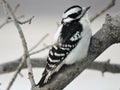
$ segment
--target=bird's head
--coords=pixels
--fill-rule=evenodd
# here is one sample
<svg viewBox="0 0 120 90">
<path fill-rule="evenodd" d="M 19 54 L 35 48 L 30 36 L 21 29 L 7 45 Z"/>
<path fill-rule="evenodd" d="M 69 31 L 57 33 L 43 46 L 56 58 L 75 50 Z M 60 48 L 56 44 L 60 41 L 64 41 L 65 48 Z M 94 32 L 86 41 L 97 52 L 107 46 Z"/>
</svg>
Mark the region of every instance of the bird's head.
<svg viewBox="0 0 120 90">
<path fill-rule="evenodd" d="M 90 8 L 90 6 L 85 8 L 86 7 L 81 7 L 77 5 L 76 5 L 74 6 L 73 6 L 69 8 L 64 12 L 63 17 L 61 23 L 68 23 L 74 21 L 78 21 L 85 16 L 85 15 Z"/>
</svg>

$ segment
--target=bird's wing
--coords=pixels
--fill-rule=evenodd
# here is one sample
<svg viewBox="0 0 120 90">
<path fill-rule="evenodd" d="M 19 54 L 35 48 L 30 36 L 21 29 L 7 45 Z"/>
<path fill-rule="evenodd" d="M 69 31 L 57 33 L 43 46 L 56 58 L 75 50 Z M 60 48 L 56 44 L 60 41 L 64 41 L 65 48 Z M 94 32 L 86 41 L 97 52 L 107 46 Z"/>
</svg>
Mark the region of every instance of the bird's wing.
<svg viewBox="0 0 120 90">
<path fill-rule="evenodd" d="M 47 60 L 48 68 L 51 70 L 55 68 L 65 59 L 72 49 L 73 50 L 75 48 L 79 41 L 82 37 L 81 38 L 82 26 L 80 23 L 75 22 L 74 24 L 73 22 L 71 26 L 71 24 L 69 25 L 63 26 L 61 32 L 60 31 L 60 36 L 59 38 L 62 42 L 57 45 L 51 46 L 53 47 L 49 50 L 49 54 Z"/>
<path fill-rule="evenodd" d="M 64 42 L 60 43 L 57 45 L 52 46 L 50 50 L 49 49 L 49 54 L 47 60 L 47 64 L 45 69 L 43 73 L 41 81 L 39 83 L 40 85 L 44 85 L 44 83 L 47 83 L 49 79 L 48 77 L 49 77 L 54 73 L 56 68 L 60 65 L 70 52 L 72 50 L 75 48 L 81 38 L 82 27 L 79 23 L 75 23 L 75 25 L 71 25 L 65 26 L 62 27 L 62 31 L 60 33 L 60 37 L 58 38 Z"/>
</svg>

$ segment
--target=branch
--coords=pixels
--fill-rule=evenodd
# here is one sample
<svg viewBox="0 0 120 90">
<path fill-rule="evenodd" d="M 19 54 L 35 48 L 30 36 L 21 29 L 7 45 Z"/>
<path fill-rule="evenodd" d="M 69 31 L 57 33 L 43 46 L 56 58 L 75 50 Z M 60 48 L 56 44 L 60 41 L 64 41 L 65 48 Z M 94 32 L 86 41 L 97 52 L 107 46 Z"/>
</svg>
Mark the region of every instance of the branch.
<svg viewBox="0 0 120 90">
<path fill-rule="evenodd" d="M 12 10 L 10 6 L 6 1 L 7 0 L 2 0 L 2 2 L 3 6 L 9 15 L 12 20 L 13 20 L 14 24 L 16 27 L 18 31 L 19 35 L 21 39 L 22 44 L 24 52 L 23 58 L 22 58 L 21 62 L 17 68 L 16 73 L 15 73 L 13 78 L 8 87 L 7 90 L 9 90 L 13 83 L 18 74 L 19 73 L 24 62 L 27 61 L 28 70 L 28 74 L 31 82 L 31 85 L 34 86 L 35 84 L 33 77 L 32 68 L 29 56 L 29 54 L 26 41 L 23 33 L 21 28 L 18 23 L 13 11 Z"/>
<path fill-rule="evenodd" d="M 87 69 L 101 71 L 102 73 L 106 72 L 115 73 L 120 73 L 120 64 L 112 64 L 107 61 L 108 62 L 102 62 L 97 61 L 93 62 L 89 67 L 88 65 Z M 21 60 L 21 59 L 17 60 L 16 60 L 2 64 L 0 64 L 0 74 L 3 74 L 13 72 L 15 71 Z M 44 68 L 46 64 L 46 57 L 42 57 L 44 58 L 31 58 L 31 63 L 34 68 Z M 25 62 L 22 68 L 22 69 L 26 69 L 27 67 L 26 63 Z"/>
<path fill-rule="evenodd" d="M 108 60 L 104 62 L 96 62 L 98 61 L 93 62 L 89 67 L 88 65 L 88 69 L 93 70 L 101 71 L 103 75 L 105 72 L 116 73 L 120 73 L 120 64 L 110 64 L 110 61 Z"/>
<path fill-rule="evenodd" d="M 32 51 L 39 46 L 42 42 L 43 40 L 44 42 L 44 40 L 49 34 L 48 33 L 42 37 L 38 42 L 39 43 L 37 43 L 28 51 L 31 52 Z"/>
<path fill-rule="evenodd" d="M 0 29 L 1 28 L 7 24 L 10 24 L 8 23 L 12 22 L 14 21 L 8 18 L 10 17 L 7 17 L 4 22 L 0 25 Z M 20 19 L 24 17 L 24 15 L 20 15 L 22 16 L 18 16 L 17 19 Z"/>
<path fill-rule="evenodd" d="M 57 74 L 53 76 L 50 82 L 51 83 L 49 83 L 42 88 L 36 87 L 35 89 L 33 87 L 33 90 L 34 90 L 37 88 L 37 90 L 44 90 L 48 89 L 53 90 L 61 90 L 73 80 L 80 74 L 91 64 L 92 64 L 93 61 L 102 53 L 110 46 L 116 43 L 120 43 L 120 12 L 118 16 L 113 18 L 108 14 L 107 13 L 105 22 L 100 30 L 92 37 L 90 47 L 88 54 L 88 55 L 85 59 L 80 62 L 78 62 L 75 64 L 69 66 L 65 66 L 59 71 L 61 72 L 55 73 Z"/>
<path fill-rule="evenodd" d="M 19 2 L 15 7 L 13 11 L 15 14 L 20 6 Z"/>
<path fill-rule="evenodd" d="M 20 21 L 17 22 L 20 24 L 24 24 L 28 23 L 31 24 L 31 22 L 34 17 L 33 15 L 32 17 L 27 20 L 22 22 Z"/>
<path fill-rule="evenodd" d="M 23 18 L 25 16 L 23 15 L 19 16 L 17 18 L 18 23 L 20 24 L 24 24 L 28 23 L 31 24 L 31 22 L 34 17 L 33 15 L 31 18 L 30 18 L 24 21 L 22 21 L 22 22 L 18 20 L 19 19 Z M 12 19 L 8 16 L 5 20 L 0 26 L 0 28 L 1 28 L 7 24 L 11 22 L 13 22 L 13 20 L 10 20 Z M 20 4 L 17 4 L 14 9 L 13 12 L 13 13 L 17 13 L 16 12 L 20 6 Z"/>
<path fill-rule="evenodd" d="M 90 21 L 93 22 L 93 21 L 104 13 L 115 5 L 116 0 L 111 0 L 111 2 L 107 5 L 109 6 L 107 6 L 101 11 L 91 18 Z"/>
<path fill-rule="evenodd" d="M 57 45 L 63 42 L 62 40 L 60 41 L 59 41 L 53 44 L 45 46 L 45 47 L 39 50 L 29 53 L 30 56 L 36 54 L 49 48 L 55 45 Z"/>
<path fill-rule="evenodd" d="M 5 21 L 0 25 L 0 29 L 1 28 L 7 24 L 13 21 L 11 19 L 8 15 L 8 17 L 6 17 Z M 17 4 L 14 8 L 13 12 L 16 13 L 18 9 L 20 6 L 20 4 Z M 20 15 L 22 16 L 17 17 L 17 19 L 23 18 L 24 16 L 25 15 Z"/>
</svg>

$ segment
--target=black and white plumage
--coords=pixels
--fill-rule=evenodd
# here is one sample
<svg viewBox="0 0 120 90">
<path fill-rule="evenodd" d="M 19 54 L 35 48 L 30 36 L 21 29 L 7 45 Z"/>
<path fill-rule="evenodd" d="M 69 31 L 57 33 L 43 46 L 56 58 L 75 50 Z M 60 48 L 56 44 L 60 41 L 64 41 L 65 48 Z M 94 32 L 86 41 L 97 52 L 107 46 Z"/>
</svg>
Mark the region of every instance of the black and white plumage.
<svg viewBox="0 0 120 90">
<path fill-rule="evenodd" d="M 53 47 L 49 50 L 49 54 L 47 58 L 47 64 L 43 73 L 41 79 L 37 85 L 41 87 L 47 83 L 48 83 L 51 78 L 51 77 L 54 73 L 59 71 L 61 67 L 65 64 L 70 65 L 68 64 L 72 64 L 79 60 L 81 60 L 87 56 L 87 54 L 89 47 L 90 39 L 92 35 L 91 31 L 90 24 L 89 20 L 87 16 L 87 12 L 90 7 L 84 8 L 77 5 L 76 5 L 69 8 L 64 12 L 60 27 L 58 29 L 54 37 L 53 43 L 54 43 L 58 42 L 63 41 L 57 45 L 51 46 Z"/>
</svg>

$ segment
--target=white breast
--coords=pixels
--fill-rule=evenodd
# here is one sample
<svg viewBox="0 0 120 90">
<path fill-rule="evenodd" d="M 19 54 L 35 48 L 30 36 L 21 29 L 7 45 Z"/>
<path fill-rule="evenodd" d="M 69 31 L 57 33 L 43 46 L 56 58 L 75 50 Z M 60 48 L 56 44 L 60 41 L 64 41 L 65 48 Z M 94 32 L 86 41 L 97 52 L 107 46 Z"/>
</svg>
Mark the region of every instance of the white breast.
<svg viewBox="0 0 120 90">
<path fill-rule="evenodd" d="M 52 43 L 54 44 L 55 43 L 59 41 L 60 33 L 62 29 L 63 25 L 61 24 L 54 36 Z"/>
<path fill-rule="evenodd" d="M 78 44 L 70 53 L 66 58 L 65 60 L 65 64 L 72 64 L 76 62 L 77 61 L 81 60 L 87 56 L 88 51 L 90 42 L 90 37 L 91 39 L 92 34 L 90 26 L 90 23 L 88 19 L 84 18 L 83 19 L 82 18 L 80 22 L 83 26 L 83 31 L 81 33 L 81 37 L 82 37 Z"/>
</svg>

